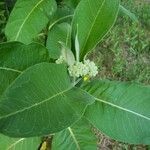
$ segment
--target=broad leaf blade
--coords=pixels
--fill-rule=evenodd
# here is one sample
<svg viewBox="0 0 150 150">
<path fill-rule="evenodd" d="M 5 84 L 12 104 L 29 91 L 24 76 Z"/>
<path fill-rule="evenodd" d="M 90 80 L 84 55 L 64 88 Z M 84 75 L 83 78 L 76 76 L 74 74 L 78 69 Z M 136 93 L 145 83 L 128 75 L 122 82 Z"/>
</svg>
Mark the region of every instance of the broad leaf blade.
<svg viewBox="0 0 150 150">
<path fill-rule="evenodd" d="M 36 137 L 34 138 L 12 138 L 5 136 L 1 134 L 0 137 L 0 149 L 3 150 L 26 150 L 30 149 L 33 150 L 37 150 L 40 145 L 41 141 L 41 138 Z"/>
<path fill-rule="evenodd" d="M 56 25 L 50 30 L 49 31 L 48 36 L 47 43 L 46 45 L 49 51 L 49 54 L 51 58 L 58 59 L 60 57 L 61 53 L 61 49 L 62 49 L 60 44 L 59 42 L 65 43 L 66 46 L 70 48 L 71 48 L 71 28 L 69 24 L 67 23 L 63 23 Z"/>
<path fill-rule="evenodd" d="M 95 81 L 85 86 L 84 89 L 94 96 L 96 101 L 93 105 L 89 106 L 86 112 L 86 116 L 96 127 L 109 136 L 114 139 L 125 142 L 135 144 L 150 144 L 150 129 L 149 131 L 150 125 L 150 87 L 148 86 L 143 86 L 131 83 L 126 83 L 106 81 Z"/>
<path fill-rule="evenodd" d="M 11 42 L 7 43 L 4 43 L 0 44 L 0 97 L 5 90 L 14 80 L 19 75 L 26 69 L 31 66 L 37 63 L 48 61 L 48 52 L 46 48 L 39 44 L 35 43 L 33 43 L 29 45 L 25 45 L 21 43 L 17 42 Z"/>
<path fill-rule="evenodd" d="M 82 116 L 87 105 L 92 103 L 93 100 L 89 94 L 78 88 L 74 88 L 67 73 L 67 68 L 63 65 L 52 64 L 46 63 L 41 63 L 29 68 L 21 74 L 5 92 L 0 102 L 0 132 L 7 135 L 15 137 L 25 137 L 46 135 L 60 131 L 66 128 L 72 124 L 76 121 Z"/>
<path fill-rule="evenodd" d="M 97 146 L 97 140 L 92 131 L 90 123 L 85 119 L 82 119 L 72 126 L 67 129 L 55 134 L 53 140 L 52 149 L 55 150 L 66 150 L 64 149 L 71 150 L 96 150 Z"/>
<path fill-rule="evenodd" d="M 13 10 L 9 18 L 8 22 L 6 26 L 5 32 L 8 39 L 8 40 L 15 41 L 19 41 L 27 44 L 31 42 L 33 38 L 35 38 L 38 33 L 45 27 L 53 13 L 55 12 L 56 8 L 56 2 L 53 0 L 17 0 L 17 1 Z"/>
<path fill-rule="evenodd" d="M 104 36 L 110 29 L 114 23 L 114 22 L 116 18 L 119 6 L 119 0 L 82 0 L 77 7 L 74 14 L 72 27 L 73 29 L 73 33 L 74 41 L 78 28 L 78 38 L 80 46 L 80 56 L 82 60 L 86 53 L 93 49 L 100 41 Z"/>
</svg>

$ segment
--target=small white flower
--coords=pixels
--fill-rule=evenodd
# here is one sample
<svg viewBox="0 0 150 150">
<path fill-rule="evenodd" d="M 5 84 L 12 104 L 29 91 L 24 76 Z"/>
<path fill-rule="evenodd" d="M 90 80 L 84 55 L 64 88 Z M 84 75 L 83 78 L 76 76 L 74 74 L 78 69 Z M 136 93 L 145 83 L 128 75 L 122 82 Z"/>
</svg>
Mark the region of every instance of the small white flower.
<svg viewBox="0 0 150 150">
<path fill-rule="evenodd" d="M 95 77 L 98 73 L 98 68 L 92 60 L 91 62 L 88 58 L 88 60 L 84 60 L 84 64 L 83 62 L 79 62 L 74 60 L 74 63 L 73 64 L 71 63 L 67 63 L 66 59 L 65 58 L 62 54 L 59 58 L 59 59 L 56 60 L 56 64 L 59 64 L 66 63 L 68 64 L 68 69 L 70 76 L 75 77 L 84 77 L 86 76 L 91 77 Z"/>
<path fill-rule="evenodd" d="M 88 75 L 91 77 L 95 77 L 98 73 L 98 68 L 95 64 L 95 63 L 89 60 L 85 60 L 84 63 L 88 69 L 89 71 L 88 70 Z"/>
<path fill-rule="evenodd" d="M 98 71 L 98 69 L 94 62 L 93 62 L 89 60 L 85 60 L 84 63 L 80 62 L 76 62 L 75 64 L 68 67 L 69 73 L 71 76 L 76 77 L 84 76 L 88 75 L 89 77 L 93 77 L 97 75 Z"/>
<path fill-rule="evenodd" d="M 61 55 L 55 62 L 57 63 L 55 64 L 61 64 L 65 62 L 65 58 Z"/>
<path fill-rule="evenodd" d="M 68 67 L 69 72 L 71 76 L 75 77 L 79 77 L 82 76 L 83 63 L 81 62 L 76 62 L 75 64 Z"/>
</svg>

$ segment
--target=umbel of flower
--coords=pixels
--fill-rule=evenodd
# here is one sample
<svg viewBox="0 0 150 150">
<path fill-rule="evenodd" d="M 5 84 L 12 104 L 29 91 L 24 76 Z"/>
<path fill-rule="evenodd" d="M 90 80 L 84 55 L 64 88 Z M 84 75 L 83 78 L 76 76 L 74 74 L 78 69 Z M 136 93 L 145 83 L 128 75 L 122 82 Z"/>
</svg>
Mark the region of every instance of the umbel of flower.
<svg viewBox="0 0 150 150">
<path fill-rule="evenodd" d="M 59 64 L 66 63 L 68 65 L 68 69 L 70 76 L 75 77 L 84 77 L 88 76 L 89 78 L 94 77 L 98 74 L 98 68 L 93 61 L 87 60 L 82 61 L 84 62 L 79 62 L 79 44 L 77 38 L 76 40 L 76 51 L 77 57 L 76 55 L 76 59 L 75 61 L 74 55 L 70 49 L 66 47 L 64 43 L 60 42 L 59 42 L 61 45 L 62 49 L 60 57 L 56 60 L 56 63 Z"/>
<path fill-rule="evenodd" d="M 89 60 L 85 60 L 83 64 L 83 62 L 77 62 L 73 65 L 68 67 L 69 72 L 70 76 L 77 77 L 84 76 L 95 77 L 98 73 L 98 68 L 95 64 L 95 63 Z"/>
<path fill-rule="evenodd" d="M 95 77 L 98 73 L 98 68 L 92 60 L 91 62 L 88 58 L 88 60 L 84 60 L 84 62 L 80 62 L 74 61 L 76 62 L 72 65 L 70 65 L 69 64 L 68 69 L 70 76 L 75 77 L 85 77 L 83 76 Z M 56 61 L 57 64 L 60 64 L 66 62 L 63 56 L 59 56 L 61 57 L 57 60 Z"/>
<path fill-rule="evenodd" d="M 98 68 L 92 60 L 91 62 L 88 58 L 88 60 L 85 60 L 84 63 L 86 67 L 88 70 L 87 76 L 88 75 L 91 77 L 95 77 L 98 73 Z"/>
</svg>

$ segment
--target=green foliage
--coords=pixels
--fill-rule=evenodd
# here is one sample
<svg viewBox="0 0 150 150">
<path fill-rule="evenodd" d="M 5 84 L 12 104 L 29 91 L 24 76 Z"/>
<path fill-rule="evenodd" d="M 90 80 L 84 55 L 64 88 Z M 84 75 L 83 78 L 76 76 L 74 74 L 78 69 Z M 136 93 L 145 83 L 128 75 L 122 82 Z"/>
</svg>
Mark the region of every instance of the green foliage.
<svg viewBox="0 0 150 150">
<path fill-rule="evenodd" d="M 56 25 L 50 30 L 49 31 L 46 45 L 49 51 L 49 53 L 51 58 L 58 59 L 61 53 L 61 46 L 60 42 L 66 43 L 65 44 L 66 46 L 70 48 L 71 48 L 71 28 L 70 24 L 66 23 L 63 23 Z"/>
<path fill-rule="evenodd" d="M 103 0 L 95 1 L 95 3 L 94 4 L 92 0 L 90 0 L 87 2 L 86 0 L 82 0 L 80 4 L 78 6 L 75 12 L 73 19 L 73 32 L 74 40 L 77 34 L 79 42 L 80 48 L 80 57 L 82 60 L 86 53 L 93 49 L 100 41 L 103 37 L 109 30 L 113 24 L 115 19 L 116 19 L 116 15 L 118 11 L 119 0 L 112 0 L 111 2 L 108 0 Z"/>
<path fill-rule="evenodd" d="M 120 11 L 130 17 L 133 21 L 138 22 L 138 20 L 134 13 L 131 12 L 121 5 L 120 6 Z"/>
<path fill-rule="evenodd" d="M 90 83 L 84 86 L 83 89 L 84 89 L 94 96 L 95 100 L 94 104 L 88 107 L 85 114 L 86 118 L 95 126 L 102 131 L 102 132 L 115 139 L 129 143 L 135 144 L 139 143 L 140 144 L 149 144 L 150 138 L 150 131 L 149 133 L 148 128 L 150 125 L 149 103 L 150 91 L 150 86 L 144 86 L 128 83 L 123 83 L 112 81 L 113 82 L 107 81 L 99 81 L 95 81 Z"/>
<path fill-rule="evenodd" d="M 7 38 L 12 41 L 18 41 L 22 42 L 26 44 L 30 43 L 35 36 L 45 27 L 48 22 L 50 18 L 56 10 L 56 2 L 53 0 L 31 0 L 32 1 L 28 0 L 26 1 L 18 0 L 9 18 L 5 31 Z"/>
<path fill-rule="evenodd" d="M 23 149 L 35 149 L 37 148 L 46 149 L 45 142 L 41 144 L 42 137 L 52 137 L 47 145 L 51 145 L 49 149 L 59 150 L 64 149 L 75 150 L 77 149 L 96 150 L 96 139 L 91 128 L 92 124 L 112 138 L 120 141 L 138 144 L 150 144 L 149 130 L 150 124 L 150 112 L 149 108 L 150 90 L 150 86 L 144 86 L 131 83 L 125 83 L 101 80 L 91 81 L 90 74 L 97 72 L 97 68 L 94 63 L 89 60 L 85 60 L 89 52 L 93 50 L 96 46 L 110 30 L 114 23 L 117 16 L 120 5 L 118 0 L 80 0 L 76 1 L 72 0 L 26 0 L 17 0 L 17 1 L 9 17 L 5 30 L 6 35 L 8 42 L 0 44 L 0 124 L 0 133 L 5 135 L 0 135 L 0 149 L 20 149 L 21 144 Z M 116 54 L 116 63 L 122 61 L 119 58 L 121 52 L 118 48 L 118 42 L 114 46 L 116 50 L 109 51 Z M 131 42 L 132 46 L 137 47 L 137 52 L 144 52 L 146 45 L 143 49 L 143 44 Z M 133 14 L 122 6 L 124 13 L 133 18 Z M 71 75 L 70 68 L 74 67 L 74 73 L 80 76 Z M 117 72 L 122 72 L 122 65 L 119 65 Z M 34 43 L 35 39 L 39 43 Z"/>
<path fill-rule="evenodd" d="M 6 22 L 6 18 L 7 19 L 5 15 L 5 11 L 6 13 L 5 8 L 5 3 L 4 2 L 0 2 L 0 42 L 5 40 L 4 31 L 5 26 Z"/>
<path fill-rule="evenodd" d="M 68 75 L 66 71 L 66 67 L 64 65 L 60 65 L 47 63 L 41 63 L 36 65 L 29 68 L 20 75 L 5 91 L 0 101 L 0 132 L 10 136 L 17 137 L 21 137 L 40 136 L 49 134 L 57 132 L 69 126 L 79 119 L 81 118 L 87 105 L 92 103 L 93 99 L 85 92 L 79 89 L 74 87 L 71 83 Z M 49 120 L 51 122 L 44 123 Z"/>
<path fill-rule="evenodd" d="M 77 123 L 70 127 L 60 132 L 55 135 L 53 141 L 52 146 L 54 150 L 64 150 L 62 149 L 75 150 L 79 149 L 86 150 L 96 150 L 97 145 L 96 144 L 96 138 L 93 134 L 91 128 L 90 130 L 91 125 L 87 120 L 83 118 L 83 119 L 78 121 Z"/>
<path fill-rule="evenodd" d="M 39 145 L 39 144 L 41 141 L 42 140 L 38 137 L 30 138 L 12 138 L 5 136 L 1 134 L 0 137 L 0 148 L 4 150 L 13 150 L 11 149 L 16 150 L 24 150 L 31 149 L 33 150 L 36 149 L 34 150 L 38 149 Z"/>
<path fill-rule="evenodd" d="M 142 82 L 146 84 L 150 84 L 150 47 L 149 36 L 150 34 L 149 29 L 145 23 L 149 19 L 148 14 L 148 7 L 150 11 L 150 7 L 143 3 L 142 5 L 135 5 L 132 1 L 132 5 L 128 0 L 126 3 L 121 3 L 127 8 L 132 8 L 131 10 L 135 13 L 137 18 L 138 18 L 138 23 L 134 22 L 127 16 L 120 12 L 119 17 L 115 25 L 111 31 L 109 33 L 103 40 L 97 49 L 90 57 L 93 57 L 99 65 L 101 65 L 99 76 L 102 78 L 112 78 L 110 79 L 129 81 Z M 142 15 L 147 16 L 144 20 Z M 143 19 L 142 21 L 141 23 L 141 19 Z"/>
<path fill-rule="evenodd" d="M 2 95 L 2 94 L 8 87 L 23 71 L 29 67 L 33 65 L 41 62 L 48 61 L 48 53 L 46 48 L 39 44 L 33 43 L 29 45 L 25 45 L 21 43 L 17 42 L 10 42 L 8 43 L 4 43 L 0 44 L 0 54 L 1 52 L 0 59 L 0 95 Z"/>
</svg>

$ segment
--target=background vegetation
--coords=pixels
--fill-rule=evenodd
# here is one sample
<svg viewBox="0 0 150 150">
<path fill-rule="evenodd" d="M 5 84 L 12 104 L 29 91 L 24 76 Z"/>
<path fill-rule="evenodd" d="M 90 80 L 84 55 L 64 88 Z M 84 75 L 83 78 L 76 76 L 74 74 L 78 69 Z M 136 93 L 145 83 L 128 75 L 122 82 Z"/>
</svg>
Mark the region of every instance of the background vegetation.
<svg viewBox="0 0 150 150">
<path fill-rule="evenodd" d="M 96 49 L 94 53 L 89 54 L 89 57 L 95 61 L 99 67 L 100 71 L 99 76 L 102 78 L 121 80 L 144 83 L 145 85 L 150 83 L 150 0 L 122 0 L 123 5 L 137 16 L 139 22 L 132 21 L 128 16 L 126 16 L 120 12 L 117 21 L 115 25 L 108 35 L 103 40 L 101 43 Z M 111 140 L 100 133 L 95 131 L 100 140 L 99 141 L 99 146 L 101 149 L 112 150 L 112 149 L 119 150 L 124 150 L 128 149 L 131 150 L 144 150 L 148 149 L 148 146 L 141 146 L 129 145 Z M 11 8 L 4 6 L 4 2 L 0 2 L 0 42 L 6 41 L 4 34 L 4 29 L 7 19 L 9 15 L 9 9 Z"/>
<path fill-rule="evenodd" d="M 150 83 L 150 1 L 138 0 L 122 0 L 122 4 L 128 9 L 135 14 L 138 19 L 139 23 L 133 21 L 127 16 L 126 16 L 120 12 L 117 21 L 115 25 L 108 35 L 104 39 L 97 49 L 96 48 L 95 53 L 89 55 L 93 58 L 94 61 L 96 57 L 96 61 L 99 67 L 100 65 L 100 72 L 99 76 L 102 78 L 116 79 L 129 81 L 140 82 L 146 84 Z"/>
<path fill-rule="evenodd" d="M 136 15 L 139 22 L 132 21 L 128 16 L 126 16 L 120 12 L 117 21 L 115 25 L 108 35 L 103 40 L 97 48 L 94 53 L 89 54 L 89 57 L 93 59 L 98 65 L 100 70 L 99 77 L 114 80 L 130 81 L 135 82 L 146 84 L 150 84 L 150 0 L 122 0 L 122 5 Z M 150 147 L 146 146 L 138 145 L 130 145 L 111 140 L 107 137 L 100 133 L 96 132 L 99 137 L 99 145 L 100 149 L 107 150 L 146 150 L 150 149 Z"/>
</svg>

